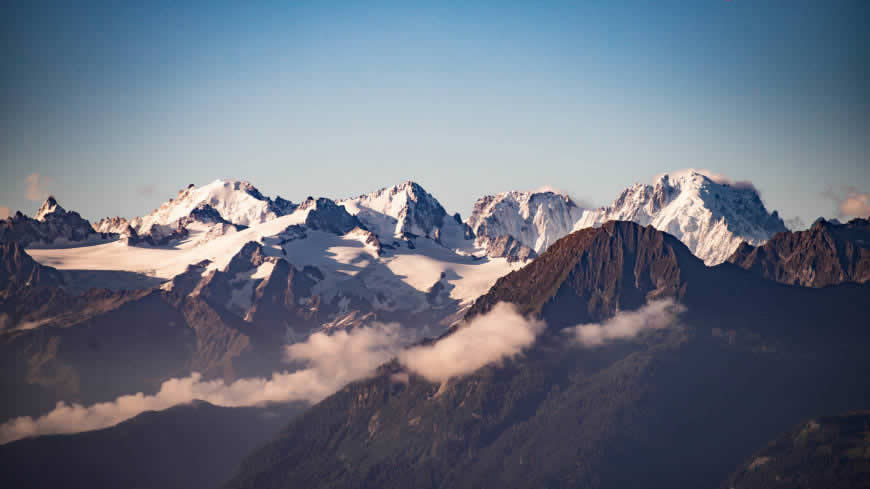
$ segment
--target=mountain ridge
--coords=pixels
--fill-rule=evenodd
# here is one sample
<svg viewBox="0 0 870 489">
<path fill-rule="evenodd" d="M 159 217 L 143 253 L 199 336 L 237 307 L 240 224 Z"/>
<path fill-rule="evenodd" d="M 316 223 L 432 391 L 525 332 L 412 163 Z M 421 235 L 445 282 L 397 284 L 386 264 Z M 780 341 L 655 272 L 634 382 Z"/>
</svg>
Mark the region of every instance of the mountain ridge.
<svg viewBox="0 0 870 489">
<path fill-rule="evenodd" d="M 745 243 L 741 244 L 728 261 L 769 279 L 783 283 L 814 287 L 821 287 L 844 282 L 864 283 L 870 281 L 870 223 L 867 219 L 857 218 L 845 224 L 819 219 L 809 230 L 779 233 L 762 245 L 755 247 Z"/>
<path fill-rule="evenodd" d="M 651 184 L 634 184 L 626 188 L 610 206 L 593 209 L 583 208 L 566 195 L 550 191 L 532 192 L 509 191 L 479 198 L 466 222 L 457 214 L 450 216 L 436 198 L 415 181 L 408 181 L 347 199 L 325 199 L 357 219 L 361 228 L 373 233 L 382 245 L 393 246 L 398 242 L 424 237 L 463 254 L 505 258 L 513 262 L 524 262 L 537 256 L 558 239 L 577 229 L 598 226 L 610 220 L 630 220 L 666 231 L 680 239 L 710 266 L 726 261 L 743 241 L 758 246 L 786 227 L 775 211 L 769 215 L 756 190 L 752 186 L 732 184 L 711 178 L 702 172 L 688 170 L 660 176 Z M 93 224 L 92 229 L 106 238 L 119 237 L 131 245 L 192 247 L 235 232 L 240 229 L 294 213 L 300 206 L 280 197 L 267 198 L 246 180 L 217 180 L 200 187 L 190 185 L 149 214 L 131 219 L 105 218 Z M 46 201 L 40 215 L 53 215 L 48 210 L 58 203 Z"/>
</svg>

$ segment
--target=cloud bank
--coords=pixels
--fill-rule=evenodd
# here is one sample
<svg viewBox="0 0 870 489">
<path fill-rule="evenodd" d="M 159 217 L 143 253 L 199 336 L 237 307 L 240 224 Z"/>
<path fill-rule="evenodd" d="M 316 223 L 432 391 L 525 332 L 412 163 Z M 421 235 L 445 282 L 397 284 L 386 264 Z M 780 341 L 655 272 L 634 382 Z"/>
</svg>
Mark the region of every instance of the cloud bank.
<svg viewBox="0 0 870 489">
<path fill-rule="evenodd" d="M 49 413 L 39 418 L 19 417 L 0 426 L 0 444 L 31 436 L 62 433 L 74 433 L 112 426 L 146 411 L 160 410 L 199 399 L 221 406 L 233 407 L 258 405 L 273 402 L 304 401 L 316 403 L 348 383 L 371 375 L 378 366 L 395 356 L 402 339 L 397 325 L 379 325 L 348 332 L 342 331 L 332 334 L 314 333 L 307 341 L 286 347 L 288 361 L 305 363 L 306 368 L 293 372 L 276 372 L 269 378 L 246 378 L 227 384 L 221 380 L 203 381 L 199 372 L 184 378 L 166 380 L 155 395 L 134 394 L 122 396 L 113 401 L 86 406 L 60 403 Z"/>
<path fill-rule="evenodd" d="M 39 418 L 19 417 L 0 426 L 0 444 L 31 436 L 81 432 L 109 427 L 147 411 L 162 410 L 199 399 L 219 406 L 234 407 L 260 405 L 272 402 L 302 401 L 316 403 L 335 392 L 348 383 L 368 377 L 382 364 L 397 356 L 405 367 L 431 381 L 441 381 L 468 374 L 486 365 L 518 354 L 532 343 L 544 327 L 544 322 L 524 319 L 511 305 L 497 304 L 491 312 L 475 319 L 455 333 L 432 345 L 402 349 L 415 339 L 396 324 L 382 324 L 329 334 L 319 332 L 311 335 L 306 341 L 285 347 L 286 360 L 303 367 L 295 371 L 274 372 L 269 378 L 244 378 L 227 384 L 222 380 L 203 381 L 199 373 L 165 381 L 155 395 L 136 394 L 121 396 L 114 401 L 89 405 L 58 403 L 54 410 Z M 407 374 L 394 380 L 408 382 Z"/>
<path fill-rule="evenodd" d="M 10 208 L 6 206 L 0 206 L 0 220 L 9 218 L 11 214 Z"/>
<path fill-rule="evenodd" d="M 666 328 L 674 323 L 678 315 L 685 311 L 685 307 L 675 302 L 671 299 L 665 299 L 650 302 L 636 311 L 619 312 L 613 317 L 602 323 L 597 323 L 578 325 L 568 330 L 582 346 L 589 347 L 599 346 L 614 341 L 632 339 L 644 331 Z"/>
<path fill-rule="evenodd" d="M 499 303 L 487 314 L 474 319 L 454 333 L 431 345 L 414 347 L 399 353 L 399 361 L 410 370 L 433 382 L 443 382 L 452 378 L 467 375 L 487 365 L 519 354 L 526 348 L 530 346 L 545 327 L 542 321 L 528 319 L 519 314 L 511 304 Z"/>
</svg>

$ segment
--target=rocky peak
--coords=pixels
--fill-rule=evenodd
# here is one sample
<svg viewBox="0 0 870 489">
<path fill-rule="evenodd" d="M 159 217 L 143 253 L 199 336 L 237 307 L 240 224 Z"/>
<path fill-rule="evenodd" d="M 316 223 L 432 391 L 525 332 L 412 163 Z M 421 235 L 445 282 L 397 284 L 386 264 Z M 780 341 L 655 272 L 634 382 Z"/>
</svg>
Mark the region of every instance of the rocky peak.
<svg viewBox="0 0 870 489">
<path fill-rule="evenodd" d="M 409 181 L 354 198 L 338 202 L 345 206 L 351 214 L 357 216 L 367 227 L 385 240 L 406 234 L 410 234 L 435 238 L 445 224 L 446 211 L 436 198 L 415 182 Z"/>
<path fill-rule="evenodd" d="M 233 275 L 247 271 L 260 266 L 266 261 L 266 257 L 263 251 L 263 245 L 254 241 L 248 241 L 242 248 L 231 260 L 223 271 Z"/>
<path fill-rule="evenodd" d="M 357 227 L 364 227 L 357 217 L 349 214 L 344 205 L 337 204 L 330 199 L 321 197 L 317 199 L 310 197 L 299 205 L 298 210 L 303 211 L 308 211 L 304 224 L 308 229 L 319 230 L 339 234 L 344 234 L 352 230 Z"/>
<path fill-rule="evenodd" d="M 298 206 L 292 202 L 281 197 L 277 196 L 273 202 L 273 209 L 279 216 L 291 214 Z"/>
<path fill-rule="evenodd" d="M 57 202 L 54 196 L 49 195 L 46 200 L 41 206 L 35 215 L 35 219 L 39 221 L 45 221 L 46 217 L 50 214 L 54 214 L 56 213 L 62 215 L 66 213 L 65 209 L 62 208 Z"/>
</svg>

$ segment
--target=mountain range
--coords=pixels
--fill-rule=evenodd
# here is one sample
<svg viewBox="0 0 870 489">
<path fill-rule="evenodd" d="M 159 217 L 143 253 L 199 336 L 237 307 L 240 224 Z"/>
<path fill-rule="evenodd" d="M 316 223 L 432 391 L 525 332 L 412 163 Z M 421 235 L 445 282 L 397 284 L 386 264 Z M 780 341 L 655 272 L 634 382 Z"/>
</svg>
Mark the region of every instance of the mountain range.
<svg viewBox="0 0 870 489">
<path fill-rule="evenodd" d="M 6 400 L 0 411 L 0 442 L 9 456 L 91 447 L 105 452 L 122 443 L 137 411 L 100 423 L 104 431 L 12 441 L 27 436 L 78 431 L 51 421 L 64 407 L 98 413 L 127 397 L 159 399 L 180 382 L 200 383 L 222 407 L 200 407 L 208 419 L 255 419 L 262 401 L 290 403 L 294 413 L 310 407 L 282 429 L 261 423 L 238 449 L 225 451 L 221 476 L 208 481 L 209 487 L 234 475 L 226 487 L 644 487 L 715 487 L 765 442 L 808 418 L 867 407 L 866 317 L 870 296 L 870 220 L 818 221 L 807 231 L 789 232 L 776 212 L 768 213 L 756 189 L 685 170 L 630 186 L 609 207 L 587 208 L 558 191 L 508 192 L 479 198 L 467 220 L 449 214 L 433 195 L 411 181 L 349 199 L 266 197 L 247 181 L 219 180 L 201 187 L 190 185 L 145 217 L 107 218 L 93 224 L 49 198 L 32 219 L 20 213 L 0 223 L 0 385 Z M 195 469 L 175 466 L 175 480 L 106 478 L 108 486 L 185 485 Z M 255 403 L 240 394 L 216 395 L 217 385 L 236 390 L 259 385 L 283 385 Z M 157 412 L 161 423 L 187 423 L 189 410 Z M 132 468 L 141 452 L 128 449 L 115 465 Z M 71 470 L 72 476 L 83 488 L 93 472 Z M 2 477 L 33 479 L 25 466 Z M 488 331 L 482 342 L 474 343 L 475 331 Z M 291 382 L 311 378 L 302 389 Z"/>
<path fill-rule="evenodd" d="M 475 203 L 468 221 L 464 223 L 458 215 L 449 216 L 438 200 L 415 182 L 407 182 L 353 198 L 332 201 L 358 218 L 363 227 L 388 243 L 401 236 L 422 236 L 438 241 L 453 249 L 468 249 L 463 240 L 474 240 L 477 252 L 524 261 L 544 251 L 553 242 L 572 231 L 599 225 L 611 220 L 629 220 L 644 225 L 650 224 L 677 237 L 709 265 L 718 264 L 730 257 L 742 241 L 755 246 L 762 244 L 775 234 L 787 230 L 776 212 L 769 214 L 754 187 L 715 180 L 704 173 L 688 170 L 659 176 L 652 184 L 634 184 L 623 191 L 611 205 L 599 208 L 584 208 L 569 196 L 552 191 L 526 192 L 513 191 L 482 197 Z M 29 247 L 50 247 L 93 240 L 92 234 L 99 234 L 102 238 L 121 237 L 152 246 L 167 245 L 189 247 L 294 213 L 300 206 L 280 197 L 271 200 L 249 183 L 236 180 L 218 180 L 201 187 L 189 185 L 149 214 L 128 220 L 120 217 L 104 218 L 92 225 L 73 212 L 66 212 L 51 196 L 32 220 L 20 213 L 0 225 L 0 239 L 18 241 Z"/>
<path fill-rule="evenodd" d="M 525 264 L 574 229 L 597 224 L 615 214 L 666 227 L 686 241 L 691 249 L 723 255 L 743 236 L 753 244 L 783 227 L 775 214 L 769 215 L 754 190 L 717 183 L 698 172 L 659 177 L 654 186 L 632 185 L 610 208 L 583 209 L 568 196 L 550 192 L 512 192 L 480 198 L 466 223 L 458 214 L 450 216 L 436 198 L 415 182 L 407 182 L 349 199 L 308 198 L 298 203 L 265 196 L 248 182 L 219 180 L 198 188 L 190 184 L 147 216 L 132 219 L 106 218 L 92 225 L 50 197 L 33 219 L 19 213 L 0 223 L 10 277 L 24 276 L 35 270 L 50 280 L 13 282 L 0 312 L 4 357 L 4 384 L 24 402 L 4 408 L 3 417 L 40 414 L 61 400 L 88 403 L 106 401 L 128 391 L 154 392 L 163 380 L 197 371 L 206 377 L 231 381 L 241 375 L 269 375 L 281 356 L 281 345 L 297 341 L 316 331 L 349 328 L 381 321 L 411 324 L 419 337 L 438 335 L 456 321 L 501 276 Z M 130 359 L 108 382 L 86 372 L 117 361 L 118 356 Z M 115 328 L 118 319 L 131 315 L 130 323 L 142 328 Z M 131 332 L 142 332 L 149 324 L 148 339 L 132 342 Z M 152 343 L 163 361 L 155 362 L 145 345 Z M 168 341 L 173 348 L 157 348 Z"/>
</svg>

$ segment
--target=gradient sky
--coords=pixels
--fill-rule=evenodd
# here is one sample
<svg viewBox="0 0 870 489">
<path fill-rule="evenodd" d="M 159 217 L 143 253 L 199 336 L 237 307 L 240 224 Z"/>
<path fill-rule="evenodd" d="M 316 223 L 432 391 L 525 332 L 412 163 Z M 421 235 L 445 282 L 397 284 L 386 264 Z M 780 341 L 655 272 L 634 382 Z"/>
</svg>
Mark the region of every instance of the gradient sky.
<svg viewBox="0 0 870 489">
<path fill-rule="evenodd" d="M 422 7 L 422 2 L 235 2 L 224 3 L 142 2 L 127 7 L 93 2 L 4 2 L 0 15 L 0 206 L 35 213 L 41 192 L 55 193 L 62 205 L 93 219 L 108 215 L 137 216 L 148 212 L 189 183 L 203 184 L 218 178 L 247 178 L 264 193 L 298 201 L 308 196 L 348 197 L 410 179 L 420 182 L 452 212 L 468 213 L 478 196 L 499 191 L 553 186 L 597 206 L 611 202 L 623 187 L 666 171 L 690 167 L 705 168 L 756 184 L 769 208 L 810 223 L 817 216 L 837 216 L 835 200 L 851 192 L 870 191 L 870 1 L 773 0 L 609 1 L 571 2 L 441 2 Z M 39 174 L 34 192 L 28 192 L 27 176 Z"/>
</svg>

